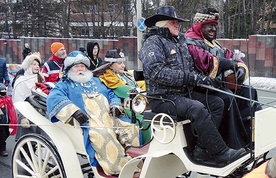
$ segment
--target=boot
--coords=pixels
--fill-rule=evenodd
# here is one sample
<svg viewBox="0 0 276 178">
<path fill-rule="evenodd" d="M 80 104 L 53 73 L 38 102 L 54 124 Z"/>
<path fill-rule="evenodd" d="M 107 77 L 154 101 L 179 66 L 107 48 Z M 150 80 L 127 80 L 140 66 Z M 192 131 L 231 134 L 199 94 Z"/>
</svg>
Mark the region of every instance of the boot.
<svg viewBox="0 0 276 178">
<path fill-rule="evenodd" d="M 246 153 L 246 150 L 244 148 L 238 149 L 240 150 L 236 150 L 229 148 L 227 149 L 221 153 L 216 155 L 213 155 L 213 156 L 216 160 L 217 163 L 229 163 L 234 161 L 242 156 Z"/>
<path fill-rule="evenodd" d="M 5 156 L 9 156 L 8 155 L 7 151 L 3 150 L 4 151 L 0 151 L 0 156 L 7 157 Z"/>
<path fill-rule="evenodd" d="M 201 148 L 197 145 L 196 145 L 193 151 L 193 154 L 194 160 L 199 162 L 206 161 L 210 161 L 215 159 L 208 153 L 206 149 Z"/>
</svg>

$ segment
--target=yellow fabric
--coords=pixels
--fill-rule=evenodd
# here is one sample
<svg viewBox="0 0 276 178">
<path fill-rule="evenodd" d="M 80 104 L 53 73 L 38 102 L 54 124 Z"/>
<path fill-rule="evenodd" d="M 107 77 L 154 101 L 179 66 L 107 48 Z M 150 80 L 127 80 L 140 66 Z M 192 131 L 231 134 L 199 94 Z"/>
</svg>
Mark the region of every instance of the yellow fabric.
<svg viewBox="0 0 276 178">
<path fill-rule="evenodd" d="M 127 83 L 123 81 L 110 69 L 106 69 L 104 73 L 103 74 L 99 76 L 100 80 L 109 88 L 111 89 L 115 89 Z"/>
<path fill-rule="evenodd" d="M 146 85 L 145 81 L 137 81 L 138 86 L 144 91 L 146 90 Z"/>
<path fill-rule="evenodd" d="M 219 65 L 219 59 L 218 58 L 214 56 L 213 59 L 213 66 L 214 66 L 210 74 L 209 75 L 210 77 L 215 78 L 217 76 Z"/>
<path fill-rule="evenodd" d="M 132 158 L 125 154 L 124 146 L 120 143 L 119 138 L 117 140 L 117 135 L 114 127 L 119 127 L 118 129 L 123 133 L 127 134 L 128 142 L 133 146 L 139 146 L 139 139 L 138 130 L 137 126 L 133 131 L 130 123 L 122 121 L 117 118 L 112 118 L 109 114 L 109 104 L 107 99 L 102 95 L 100 94 L 93 97 L 94 98 L 83 96 L 85 108 L 90 118 L 88 124 L 89 128 L 89 134 L 90 142 L 95 151 L 95 156 L 100 165 L 105 173 L 105 174 L 110 175 L 115 174 L 119 174 L 124 165 Z"/>
<path fill-rule="evenodd" d="M 249 71 L 247 66 L 243 63 L 238 63 L 238 67 L 243 67 L 246 71 L 245 77 L 244 80 L 244 82 L 247 78 L 248 80 L 249 75 Z"/>
<path fill-rule="evenodd" d="M 72 118 L 71 116 L 79 109 L 76 105 L 72 104 L 68 104 L 68 105 L 64 107 L 56 114 L 56 118 L 63 122 L 64 123 L 69 123 Z"/>
</svg>

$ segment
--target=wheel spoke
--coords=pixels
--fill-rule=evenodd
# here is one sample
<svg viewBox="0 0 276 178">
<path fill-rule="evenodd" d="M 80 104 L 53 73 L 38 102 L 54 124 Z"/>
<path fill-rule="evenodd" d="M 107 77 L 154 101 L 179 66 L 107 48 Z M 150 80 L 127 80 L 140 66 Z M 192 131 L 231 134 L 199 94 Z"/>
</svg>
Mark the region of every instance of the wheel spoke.
<svg viewBox="0 0 276 178">
<path fill-rule="evenodd" d="M 21 161 L 20 160 L 16 160 L 16 163 L 21 166 L 24 170 L 31 174 L 34 174 L 33 170 L 32 170 L 25 164 Z"/>
<path fill-rule="evenodd" d="M 65 171 L 57 151 L 53 145 L 41 135 L 33 135 L 27 134 L 18 140 L 15 146 L 13 153 L 12 163 L 13 177 L 16 178 L 27 178 L 36 177 L 47 178 L 51 177 L 52 178 L 61 178 L 65 177 Z"/>
<path fill-rule="evenodd" d="M 34 167 L 30 157 L 29 156 L 25 150 L 24 147 L 21 147 L 20 150 L 23 155 L 24 159 L 28 162 L 26 163 L 30 165 L 28 166 L 32 166 L 31 167 L 34 171 Z"/>
<path fill-rule="evenodd" d="M 56 167 L 51 168 L 51 170 L 44 175 L 47 176 L 47 177 L 52 174 L 57 170 L 60 168 L 58 166 L 54 166 Z"/>
<path fill-rule="evenodd" d="M 32 163 L 34 171 L 37 172 L 38 171 L 37 158 L 35 154 L 34 148 L 31 142 L 27 142 L 28 147 L 29 151 L 29 153 L 32 159 Z"/>
</svg>

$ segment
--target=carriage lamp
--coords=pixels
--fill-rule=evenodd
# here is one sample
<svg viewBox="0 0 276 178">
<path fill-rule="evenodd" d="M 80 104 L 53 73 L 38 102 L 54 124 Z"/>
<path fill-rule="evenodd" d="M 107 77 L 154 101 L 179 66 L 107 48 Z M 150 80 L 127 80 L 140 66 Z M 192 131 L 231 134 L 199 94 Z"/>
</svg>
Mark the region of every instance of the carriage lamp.
<svg viewBox="0 0 276 178">
<path fill-rule="evenodd" d="M 147 104 L 147 99 L 142 94 L 138 94 L 132 99 L 129 97 L 125 98 L 124 101 L 124 108 L 129 110 L 132 109 L 135 113 L 139 113 L 140 114 L 144 112 L 146 108 Z"/>
<path fill-rule="evenodd" d="M 20 122 L 22 127 L 25 128 L 30 128 L 30 123 L 28 119 L 26 118 L 22 118 Z"/>
</svg>

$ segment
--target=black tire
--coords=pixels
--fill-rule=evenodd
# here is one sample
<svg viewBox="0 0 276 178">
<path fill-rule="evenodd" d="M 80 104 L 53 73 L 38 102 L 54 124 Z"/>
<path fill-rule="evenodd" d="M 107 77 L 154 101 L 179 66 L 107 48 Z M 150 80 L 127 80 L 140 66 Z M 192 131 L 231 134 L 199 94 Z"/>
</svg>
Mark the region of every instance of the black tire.
<svg viewBox="0 0 276 178">
<path fill-rule="evenodd" d="M 26 134 L 19 139 L 16 143 L 13 151 L 12 158 L 12 172 L 13 178 L 24 176 L 36 177 L 57 178 L 67 178 L 64 167 L 63 166 L 62 161 L 58 152 L 51 142 L 41 135 L 37 134 Z"/>
</svg>

